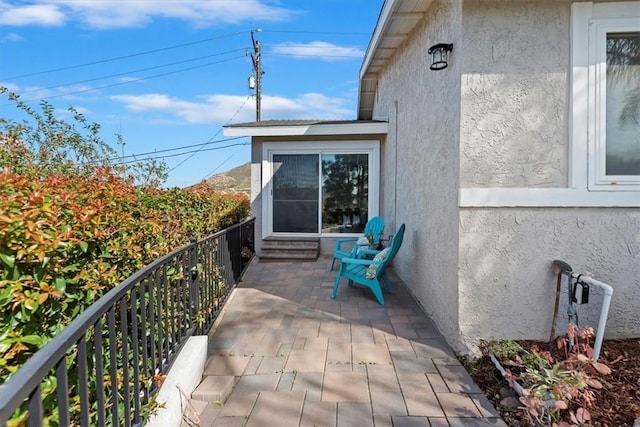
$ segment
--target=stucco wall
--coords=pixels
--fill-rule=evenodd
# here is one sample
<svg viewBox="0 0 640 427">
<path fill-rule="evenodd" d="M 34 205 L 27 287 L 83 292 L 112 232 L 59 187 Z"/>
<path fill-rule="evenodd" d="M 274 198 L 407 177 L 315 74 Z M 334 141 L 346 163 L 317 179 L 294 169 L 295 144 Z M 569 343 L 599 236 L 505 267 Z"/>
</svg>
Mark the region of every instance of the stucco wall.
<svg viewBox="0 0 640 427">
<path fill-rule="evenodd" d="M 640 210 L 632 208 L 607 209 L 591 208 L 530 208 L 488 209 L 463 209 L 460 214 L 460 316 L 462 334 L 473 339 L 492 338 L 545 339 L 549 337 L 555 294 L 556 280 L 551 263 L 555 258 L 568 262 L 576 272 L 592 272 L 595 278 L 612 286 L 614 290 L 606 331 L 608 337 L 640 336 L 640 224 Z M 602 301 L 602 292 L 592 288 L 589 305 L 579 306 L 580 325 L 597 325 Z M 566 319 L 566 299 L 564 295 L 559 315 Z"/>
<path fill-rule="evenodd" d="M 251 152 L 251 214 L 256 217 L 255 228 L 255 250 L 257 254 L 261 254 L 262 242 L 262 228 L 263 224 L 262 209 L 262 147 L 263 149 L 262 139 L 258 138 L 254 138 L 252 141 Z"/>
<path fill-rule="evenodd" d="M 511 187 L 566 188 L 568 184 L 569 154 L 570 14 L 570 1 L 530 1 L 466 0 L 463 5 L 464 51 L 461 61 L 461 178 L 461 187 Z M 596 278 L 615 287 L 606 334 L 611 337 L 640 336 L 640 211 L 636 209 L 608 208 L 514 208 L 462 209 L 460 213 L 460 268 L 459 275 L 461 332 L 469 340 L 488 338 L 521 338 L 544 339 L 549 337 L 556 282 L 550 264 L 554 258 L 564 259 L 577 271 L 594 273 Z M 596 324 L 600 313 L 601 293 L 593 289 L 591 303 L 580 308 L 580 322 Z M 562 306 L 559 317 L 566 317 L 566 305 Z"/>
<path fill-rule="evenodd" d="M 466 0 L 464 4 L 463 31 L 463 45 L 456 55 L 461 64 L 461 122 L 460 127 L 461 187 L 566 187 L 568 172 L 568 115 L 567 104 L 569 83 L 567 76 L 570 64 L 570 2 L 561 1 Z"/>
<path fill-rule="evenodd" d="M 458 57 L 455 48 L 448 68 L 438 72 L 429 70 L 428 48 L 435 43 L 443 42 L 459 44 L 461 1 L 433 1 L 422 23 L 414 30 L 414 34 L 379 75 L 378 92 L 373 119 L 389 119 L 389 132 L 382 150 L 382 187 L 381 205 L 382 213 L 392 232 L 402 223 L 406 223 L 406 232 L 403 245 L 394 262 L 395 271 L 408 285 L 413 293 L 449 341 L 455 346 L 458 338 L 458 300 L 457 281 L 458 249 L 457 193 L 459 178 L 458 159 L 460 87 Z"/>
</svg>

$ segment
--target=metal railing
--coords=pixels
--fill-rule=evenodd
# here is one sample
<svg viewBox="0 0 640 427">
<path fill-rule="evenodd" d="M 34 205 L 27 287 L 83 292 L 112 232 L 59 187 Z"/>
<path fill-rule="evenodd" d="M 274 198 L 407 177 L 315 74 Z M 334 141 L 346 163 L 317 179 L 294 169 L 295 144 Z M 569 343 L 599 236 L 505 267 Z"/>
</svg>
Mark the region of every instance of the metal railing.
<svg viewBox="0 0 640 427">
<path fill-rule="evenodd" d="M 144 267 L 102 297 L 79 315 L 55 337 L 34 355 L 0 387 L 0 427 L 13 417 L 20 416 L 28 426 L 56 425 L 65 426 L 141 425 L 153 407 L 153 397 L 185 341 L 194 334 L 206 334 L 213 324 L 231 290 L 241 277 L 243 269 L 254 250 L 254 219 L 252 218 L 175 251 Z"/>
</svg>

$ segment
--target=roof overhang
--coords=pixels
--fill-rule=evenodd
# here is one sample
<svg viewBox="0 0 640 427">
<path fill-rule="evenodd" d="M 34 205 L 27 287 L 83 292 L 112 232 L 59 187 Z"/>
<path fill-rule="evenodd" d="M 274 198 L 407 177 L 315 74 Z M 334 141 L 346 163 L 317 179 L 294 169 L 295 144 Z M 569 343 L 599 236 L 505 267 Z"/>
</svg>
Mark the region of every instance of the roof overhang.
<svg viewBox="0 0 640 427">
<path fill-rule="evenodd" d="M 222 135 L 229 136 L 304 136 L 343 135 L 361 135 L 386 134 L 388 130 L 388 123 L 384 121 L 343 121 L 329 122 L 324 121 L 320 122 L 296 123 L 281 123 L 257 122 L 224 126 Z"/>
<path fill-rule="evenodd" d="M 389 60 L 402 45 L 415 27 L 422 19 L 433 0 L 385 0 L 361 67 L 359 79 L 358 108 L 358 118 L 362 120 L 371 120 L 378 82 L 378 74 L 386 65 Z"/>
</svg>

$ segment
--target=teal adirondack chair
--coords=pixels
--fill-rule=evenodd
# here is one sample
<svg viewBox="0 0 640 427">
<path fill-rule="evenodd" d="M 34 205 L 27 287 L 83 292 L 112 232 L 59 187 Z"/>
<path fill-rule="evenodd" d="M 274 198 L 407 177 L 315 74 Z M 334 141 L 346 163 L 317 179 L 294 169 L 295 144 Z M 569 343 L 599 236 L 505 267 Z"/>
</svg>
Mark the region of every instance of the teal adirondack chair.
<svg viewBox="0 0 640 427">
<path fill-rule="evenodd" d="M 350 287 L 354 282 L 369 288 L 372 290 L 378 302 L 384 306 L 384 300 L 381 282 L 389 293 L 393 293 L 393 288 L 385 270 L 387 266 L 396 255 L 401 246 L 406 225 L 402 224 L 392 239 L 389 247 L 377 253 L 373 260 L 362 259 L 358 258 L 343 258 L 341 264 L 340 268 L 336 276 L 331 298 L 335 300 L 341 278 L 346 278 Z"/>
<path fill-rule="evenodd" d="M 356 258 L 359 250 L 364 246 L 368 247 L 369 243 L 363 244 L 358 244 L 358 238 L 348 238 L 344 239 L 338 239 L 336 242 L 331 266 L 330 270 L 333 271 L 334 265 L 336 259 L 342 259 L 347 257 Z M 370 232 L 372 234 L 374 247 L 378 246 L 382 237 L 385 225 L 384 221 L 381 217 L 377 216 L 372 218 L 366 223 L 363 236 L 367 236 Z M 343 249 L 342 245 L 346 243 L 354 243 L 353 249 L 349 250 Z"/>
</svg>

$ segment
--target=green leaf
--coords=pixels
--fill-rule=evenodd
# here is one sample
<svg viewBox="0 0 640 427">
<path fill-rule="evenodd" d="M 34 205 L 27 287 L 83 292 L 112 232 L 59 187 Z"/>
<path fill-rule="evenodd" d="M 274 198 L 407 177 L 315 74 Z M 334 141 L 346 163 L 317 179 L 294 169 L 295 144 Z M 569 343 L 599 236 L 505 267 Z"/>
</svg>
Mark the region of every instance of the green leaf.
<svg viewBox="0 0 640 427">
<path fill-rule="evenodd" d="M 66 280 L 63 278 L 56 278 L 54 284 L 55 289 L 62 294 L 64 294 L 66 290 Z"/>
<path fill-rule="evenodd" d="M 28 336 L 21 337 L 20 340 L 25 343 L 35 345 L 40 347 L 43 343 L 43 337 L 36 335 L 26 335 Z"/>
<path fill-rule="evenodd" d="M 88 243 L 83 241 L 79 243 L 80 249 L 85 253 L 87 253 L 88 249 Z"/>
<path fill-rule="evenodd" d="M 10 286 L 8 286 L 1 289 L 0 290 L 0 307 L 2 307 L 8 304 L 12 301 L 13 288 Z"/>
<path fill-rule="evenodd" d="M 0 253 L 0 261 L 5 264 L 8 268 L 13 268 L 15 264 L 15 256 L 8 255 L 6 254 Z"/>
<path fill-rule="evenodd" d="M 39 265 L 34 268 L 34 279 L 38 282 L 42 282 L 45 274 L 45 271 L 43 267 Z"/>
<path fill-rule="evenodd" d="M 37 309 L 39 305 L 37 301 L 36 300 L 27 298 L 28 299 L 25 299 L 23 303 L 23 307 L 32 312 L 35 312 Z"/>
<path fill-rule="evenodd" d="M 62 272 L 67 273 L 72 272 L 76 272 L 81 270 L 80 265 L 77 263 L 73 263 L 75 264 L 70 264 L 62 268 Z"/>
</svg>

